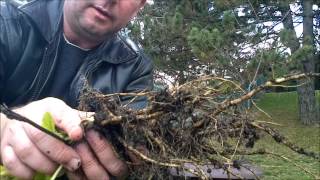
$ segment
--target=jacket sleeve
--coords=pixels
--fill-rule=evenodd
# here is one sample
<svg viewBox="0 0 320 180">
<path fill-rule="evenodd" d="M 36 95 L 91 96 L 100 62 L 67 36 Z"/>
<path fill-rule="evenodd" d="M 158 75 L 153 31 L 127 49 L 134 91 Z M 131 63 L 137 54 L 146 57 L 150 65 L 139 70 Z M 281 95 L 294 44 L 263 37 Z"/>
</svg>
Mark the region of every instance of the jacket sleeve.
<svg viewBox="0 0 320 180">
<path fill-rule="evenodd" d="M 130 93 L 130 92 L 134 92 L 151 91 L 153 88 L 153 65 L 152 61 L 143 54 L 137 58 L 139 58 L 137 67 L 131 76 L 132 76 L 131 80 L 127 86 L 126 87 L 125 92 Z M 148 102 L 147 101 L 147 97 L 135 97 L 125 96 L 127 97 L 122 97 L 122 104 L 128 104 L 129 109 L 130 108 L 137 109 L 141 109 L 146 107 Z"/>
<path fill-rule="evenodd" d="M 0 104 L 2 101 L 2 94 L 4 86 L 4 80 L 5 82 L 4 77 L 4 60 L 3 53 L 1 49 L 2 49 L 2 43 L 1 45 L 2 41 L 0 44 Z"/>
<path fill-rule="evenodd" d="M 0 6 L 0 103 L 2 103 L 2 99 L 5 79 L 5 70 L 4 66 L 6 57 L 5 55 L 5 51 L 6 37 L 7 36 L 4 19 L 2 12 L 3 14 L 3 9 L 5 5 L 0 2 L 1 3 Z"/>
<path fill-rule="evenodd" d="M 4 102 L 4 93 L 8 79 L 14 68 L 18 62 L 20 56 L 23 49 L 23 44 L 21 40 L 23 32 L 22 33 L 22 28 L 24 21 L 23 17 L 16 6 L 8 1 L 0 1 L 0 103 Z"/>
</svg>

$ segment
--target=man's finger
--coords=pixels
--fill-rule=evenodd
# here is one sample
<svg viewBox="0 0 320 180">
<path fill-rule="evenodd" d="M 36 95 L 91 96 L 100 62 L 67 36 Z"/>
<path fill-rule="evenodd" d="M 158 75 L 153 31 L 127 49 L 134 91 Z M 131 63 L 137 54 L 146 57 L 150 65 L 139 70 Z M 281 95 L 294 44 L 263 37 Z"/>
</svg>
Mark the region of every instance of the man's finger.
<svg viewBox="0 0 320 180">
<path fill-rule="evenodd" d="M 33 127 L 28 124 L 24 124 L 24 128 L 26 132 L 26 133 L 32 141 L 38 148 L 41 152 L 45 154 L 53 161 L 63 165 L 70 171 L 74 171 L 80 167 L 81 163 L 80 158 L 76 151 L 74 150 L 69 146 L 64 143 L 37 129 Z"/>
<path fill-rule="evenodd" d="M 3 164 L 6 168 L 9 173 L 14 176 L 23 179 L 32 179 L 32 176 L 33 178 L 35 172 L 30 168 L 27 166 L 22 162 L 19 159 L 15 153 L 12 147 L 7 145 L 2 148 L 2 151 L 1 153 Z"/>
<path fill-rule="evenodd" d="M 39 124 L 43 123 L 42 122 L 42 119 L 45 112 L 49 112 L 53 117 L 56 125 L 66 133 L 67 133 L 70 139 L 75 141 L 80 140 L 83 136 L 83 131 L 81 127 L 80 128 L 81 119 L 78 111 L 74 109 L 73 109 L 63 102 L 63 101 L 56 98 L 49 97 L 38 101 L 33 102 L 23 107 L 24 108 L 19 108 L 15 110 L 17 113 L 22 115 Z"/>
<path fill-rule="evenodd" d="M 91 150 L 89 146 L 84 142 L 79 144 L 78 143 L 75 148 L 79 155 L 80 155 L 82 164 L 82 168 L 87 178 L 91 180 L 101 179 L 104 180 L 108 180 L 109 178 L 109 176 L 105 169 L 101 166 L 99 162 L 94 155 Z"/>
<path fill-rule="evenodd" d="M 14 133 L 8 133 L 12 135 L 10 141 L 8 142 L 12 147 L 14 149 L 15 153 L 22 162 L 26 164 L 33 169 L 35 169 L 39 172 L 47 174 L 51 174 L 56 170 L 57 166 L 58 165 L 53 162 L 38 149 L 30 139 L 29 139 L 22 126 L 18 125 L 13 127 L 15 128 L 9 127 L 8 131 L 14 131 Z"/>
<path fill-rule="evenodd" d="M 127 175 L 128 171 L 128 169 L 125 163 L 118 158 L 113 150 L 112 145 L 101 135 L 97 132 L 93 130 L 91 130 L 85 134 L 88 142 L 98 158 L 102 165 L 107 169 L 109 173 L 116 177 L 122 178 L 123 177 Z"/>
<path fill-rule="evenodd" d="M 69 108 L 66 109 L 68 110 L 63 110 L 65 111 L 59 113 L 59 116 L 53 115 L 57 126 L 58 127 L 68 134 L 68 135 L 70 139 L 75 141 L 80 140 L 83 136 L 83 130 L 80 125 L 80 124 L 82 120 L 79 111 Z"/>
</svg>

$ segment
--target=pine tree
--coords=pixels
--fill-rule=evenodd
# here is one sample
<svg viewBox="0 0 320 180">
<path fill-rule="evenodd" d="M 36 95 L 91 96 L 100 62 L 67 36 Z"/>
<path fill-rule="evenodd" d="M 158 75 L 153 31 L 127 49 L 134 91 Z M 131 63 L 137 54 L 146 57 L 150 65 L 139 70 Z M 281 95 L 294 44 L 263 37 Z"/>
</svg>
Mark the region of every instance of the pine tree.
<svg viewBox="0 0 320 180">
<path fill-rule="evenodd" d="M 313 24 L 312 18 L 319 17 L 320 10 L 311 10 L 313 4 L 319 4 L 319 0 L 284 0 L 280 1 L 272 0 L 216 0 L 212 1 L 206 0 L 176 0 L 170 1 L 158 0 L 144 9 L 141 17 L 136 19 L 129 27 L 132 36 L 138 40 L 155 61 L 158 70 L 176 78 L 178 82 L 182 83 L 188 80 L 195 78 L 201 74 L 214 74 L 218 76 L 229 77 L 239 82 L 245 87 L 254 87 L 262 79 L 268 79 L 295 72 L 314 72 L 319 61 L 319 38 L 319 20 Z M 307 124 L 320 119 L 316 114 L 317 108 L 314 94 L 314 81 L 298 88 L 300 113 L 300 119 Z M 304 24 L 303 37 L 297 37 L 294 26 L 298 23 L 294 21 L 299 21 Z M 290 5 L 296 7 L 295 11 L 291 10 Z M 309 109 L 302 108 L 307 104 Z M 305 87 L 310 90 L 300 90 Z M 278 29 L 283 26 L 282 31 Z"/>
</svg>

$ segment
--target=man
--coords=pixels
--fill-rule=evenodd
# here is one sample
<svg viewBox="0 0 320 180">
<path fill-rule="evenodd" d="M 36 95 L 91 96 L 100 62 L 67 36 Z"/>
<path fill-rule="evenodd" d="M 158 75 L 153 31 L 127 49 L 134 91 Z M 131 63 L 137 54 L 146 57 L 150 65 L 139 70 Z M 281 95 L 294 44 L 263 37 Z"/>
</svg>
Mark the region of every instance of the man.
<svg viewBox="0 0 320 180">
<path fill-rule="evenodd" d="M 129 92 L 139 91 L 152 88 L 152 64 L 131 42 L 116 34 L 131 20 L 145 4 L 147 0 L 35 0 L 18 8 L 7 2 L 0 1 L 0 103 L 4 103 L 20 114 L 40 124 L 44 113 L 49 112 L 53 115 L 56 125 L 68 134 L 71 139 L 75 141 L 82 139 L 84 133 L 79 125 L 81 120 L 89 114 L 72 109 L 77 107 L 79 95 L 85 84 L 102 93 Z M 67 173 L 71 179 L 108 179 L 113 176 L 118 177 L 124 176 L 127 171 L 125 163 L 117 158 L 107 140 L 100 137 L 98 133 L 92 130 L 86 133 L 85 140 L 72 148 L 29 125 L 21 122 L 8 119 L 1 113 L 1 150 L 0 163 L 4 165 L 11 174 L 23 179 L 32 179 L 36 171 L 48 174 L 52 174 L 60 163 L 69 171 Z M 145 104 L 144 100 L 133 102 L 132 107 L 141 109 Z M 123 98 L 123 103 L 129 99 Z"/>
</svg>

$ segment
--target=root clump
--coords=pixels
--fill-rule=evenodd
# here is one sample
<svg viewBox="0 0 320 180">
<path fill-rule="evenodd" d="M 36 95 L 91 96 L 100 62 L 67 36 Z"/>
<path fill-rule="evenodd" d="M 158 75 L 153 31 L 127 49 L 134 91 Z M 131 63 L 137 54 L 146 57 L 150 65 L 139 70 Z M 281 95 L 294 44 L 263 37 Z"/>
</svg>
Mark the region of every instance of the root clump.
<svg viewBox="0 0 320 180">
<path fill-rule="evenodd" d="M 175 168 L 183 172 L 189 172 L 203 179 L 208 179 L 211 169 L 204 171 L 201 167 L 208 164 L 212 167 L 221 168 L 235 176 L 229 169 L 230 167 L 241 168 L 242 164 L 237 155 L 256 154 L 265 154 L 266 150 L 259 150 L 254 153 L 251 149 L 259 138 L 262 132 L 269 134 L 279 143 L 287 146 L 298 153 L 305 154 L 319 160 L 317 153 L 308 152 L 294 145 L 276 131 L 265 124 L 255 122 L 253 115 L 246 110 L 245 105 L 246 101 L 266 87 L 262 86 L 257 88 L 250 92 L 245 92 L 236 84 L 228 80 L 204 77 L 203 79 L 190 82 L 181 86 L 156 92 L 147 92 L 105 95 L 88 90 L 81 96 L 80 110 L 89 111 L 94 111 L 95 115 L 93 120 L 84 121 L 84 126 L 98 128 L 104 132 L 120 154 L 127 160 L 129 159 L 125 149 L 139 158 L 141 163 L 128 162 L 129 167 L 133 169 L 132 177 L 138 177 L 144 179 L 151 178 L 156 175 L 158 179 L 168 177 L 168 168 Z M 129 108 L 131 103 L 135 103 L 134 99 L 147 98 L 149 103 L 144 109 L 136 110 Z M 129 96 L 133 97 L 132 101 L 125 103 L 121 103 L 121 98 Z M 140 147 L 145 147 L 143 151 Z M 192 165 L 192 169 L 188 164 Z"/>
</svg>

